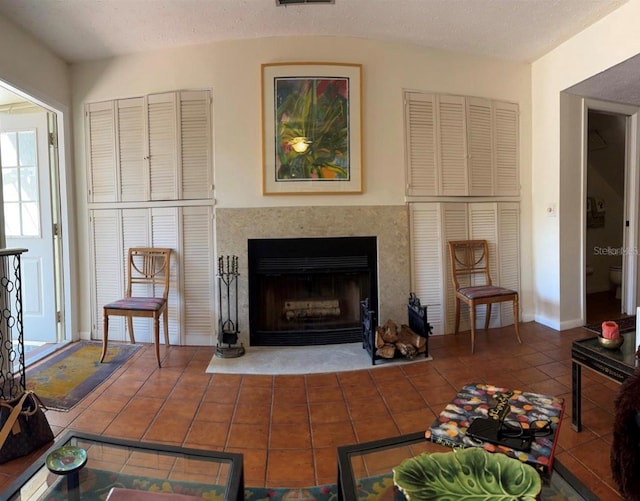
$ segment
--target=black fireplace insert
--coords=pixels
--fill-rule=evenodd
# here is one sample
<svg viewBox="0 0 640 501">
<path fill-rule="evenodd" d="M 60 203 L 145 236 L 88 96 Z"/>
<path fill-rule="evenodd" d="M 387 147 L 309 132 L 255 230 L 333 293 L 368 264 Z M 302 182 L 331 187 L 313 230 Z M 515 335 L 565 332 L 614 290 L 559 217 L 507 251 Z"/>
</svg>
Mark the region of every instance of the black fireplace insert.
<svg viewBox="0 0 640 501">
<path fill-rule="evenodd" d="M 250 239 L 248 243 L 250 344 L 254 346 L 293 346 L 347 343 L 361 341 L 362 331 L 360 302 L 365 298 L 370 298 L 371 303 L 377 305 L 378 297 L 377 272 L 377 237 L 360 237 L 341 237 Z"/>
</svg>

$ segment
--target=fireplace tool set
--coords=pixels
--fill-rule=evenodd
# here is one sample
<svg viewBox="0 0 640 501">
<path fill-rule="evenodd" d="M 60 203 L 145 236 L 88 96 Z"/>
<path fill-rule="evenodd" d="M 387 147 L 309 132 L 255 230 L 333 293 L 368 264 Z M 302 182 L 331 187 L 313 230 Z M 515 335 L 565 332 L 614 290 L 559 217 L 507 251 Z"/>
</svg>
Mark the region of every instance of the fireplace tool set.
<svg viewBox="0 0 640 501">
<path fill-rule="evenodd" d="M 218 259 L 218 271 L 217 275 L 218 281 L 219 316 L 218 327 L 218 341 L 216 347 L 215 355 L 222 358 L 234 358 L 244 355 L 245 350 L 241 342 L 240 346 L 231 346 L 237 344 L 239 331 L 238 326 L 238 256 L 220 256 Z M 223 301 L 225 307 L 223 310 Z"/>
</svg>

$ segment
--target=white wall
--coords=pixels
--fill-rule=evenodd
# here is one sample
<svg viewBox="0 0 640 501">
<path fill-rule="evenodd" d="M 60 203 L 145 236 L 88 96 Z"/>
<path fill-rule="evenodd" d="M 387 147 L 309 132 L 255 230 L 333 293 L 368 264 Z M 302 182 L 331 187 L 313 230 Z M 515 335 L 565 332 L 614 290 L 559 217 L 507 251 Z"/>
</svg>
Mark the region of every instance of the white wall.
<svg viewBox="0 0 640 501">
<path fill-rule="evenodd" d="M 72 65 L 73 104 L 77 123 L 83 123 L 83 104 L 90 102 L 177 89 L 208 88 L 213 90 L 214 153 L 216 197 L 219 208 L 312 205 L 395 205 L 404 203 L 404 147 L 402 90 L 409 89 L 478 96 L 518 102 L 520 107 L 522 209 L 522 301 L 525 318 L 531 319 L 532 308 L 530 200 L 530 65 L 504 62 L 369 40 L 331 37 L 296 37 L 223 42 Z M 261 196 L 260 64 L 284 61 L 320 61 L 361 63 L 363 67 L 363 157 L 364 192 L 360 195 L 302 196 Z M 78 192 L 79 242 L 88 242 L 84 137 L 83 127 L 75 127 L 76 186 Z M 81 298 L 89 298 L 89 263 L 88 246 L 83 243 L 79 262 Z M 90 329 L 89 304 L 82 304 L 81 327 L 82 331 Z"/>
<path fill-rule="evenodd" d="M 632 0 L 532 64 L 532 182 L 533 282 L 535 293 L 535 317 L 537 321 L 558 329 L 573 327 L 582 324 L 579 293 L 579 284 L 583 281 L 581 262 L 584 258 L 581 253 L 581 213 L 582 187 L 581 170 L 582 144 L 570 130 L 581 127 L 582 109 L 573 98 L 560 94 L 563 90 L 640 53 L 640 33 L 637 28 L 637 21 L 640 17 L 640 0 Z M 559 218 L 549 218 L 546 214 L 547 203 L 557 203 Z"/>
<path fill-rule="evenodd" d="M 78 339 L 77 320 L 77 312 L 81 309 L 74 307 L 78 302 L 75 270 L 77 241 L 75 231 L 75 206 L 74 181 L 72 177 L 73 163 L 73 154 L 71 146 L 72 137 L 70 72 L 67 63 L 55 55 L 50 50 L 17 27 L 0 17 L 0 61 L 0 81 L 19 94 L 55 113 L 57 118 L 60 182 L 60 194 L 63 201 L 62 216 L 62 238 L 64 249 L 62 257 L 63 291 L 66 308 L 63 312 L 66 339 Z"/>
<path fill-rule="evenodd" d="M 66 63 L 41 44 L 0 16 L 0 46 L 4 50 L 0 50 L 0 80 L 33 97 L 57 109 L 70 106 L 70 90 L 69 70 Z"/>
</svg>

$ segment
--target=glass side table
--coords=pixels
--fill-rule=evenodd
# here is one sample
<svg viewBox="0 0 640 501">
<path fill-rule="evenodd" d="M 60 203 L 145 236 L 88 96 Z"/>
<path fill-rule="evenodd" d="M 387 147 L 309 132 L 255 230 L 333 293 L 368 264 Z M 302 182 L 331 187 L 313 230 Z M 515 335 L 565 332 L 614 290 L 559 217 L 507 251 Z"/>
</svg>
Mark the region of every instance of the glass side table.
<svg viewBox="0 0 640 501">
<path fill-rule="evenodd" d="M 375 488 L 380 490 L 384 486 L 379 483 L 384 481 L 388 488 L 392 488 L 388 481 L 393 478 L 392 469 L 404 460 L 425 452 L 446 452 L 450 449 L 426 440 L 424 430 L 410 434 L 403 435 L 375 441 L 338 447 L 337 451 L 338 459 L 337 483 L 338 491 L 338 500 L 352 501 L 366 498 L 365 492 L 368 488 L 364 483 L 370 483 L 372 478 L 383 477 Z M 392 499 L 390 496 L 384 499 Z"/>
<path fill-rule="evenodd" d="M 0 496 L 2 500 L 19 501 L 86 499 L 105 498 L 113 488 L 152 492 L 171 492 L 201 498 L 239 501 L 244 499 L 243 455 L 239 454 L 210 451 L 158 444 L 131 441 L 72 431 L 68 431 L 45 452 Z M 79 470 L 77 487 L 72 487 L 65 476 L 52 473 L 45 462 L 50 453 L 68 446 L 76 447 L 86 451 L 86 464 Z"/>
</svg>

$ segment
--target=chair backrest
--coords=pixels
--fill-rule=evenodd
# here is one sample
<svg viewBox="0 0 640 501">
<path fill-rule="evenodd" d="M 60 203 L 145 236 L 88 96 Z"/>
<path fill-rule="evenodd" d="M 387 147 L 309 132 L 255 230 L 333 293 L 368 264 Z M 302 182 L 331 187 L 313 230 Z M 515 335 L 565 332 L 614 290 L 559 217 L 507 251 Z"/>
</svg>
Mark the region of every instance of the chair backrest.
<svg viewBox="0 0 640 501">
<path fill-rule="evenodd" d="M 136 286 L 146 286 L 146 295 L 158 296 L 160 290 L 164 299 L 168 299 L 170 279 L 170 260 L 172 249 L 168 248 L 130 248 L 128 252 L 128 280 L 126 296 L 131 298 L 135 290 Z"/>
<path fill-rule="evenodd" d="M 456 289 L 462 286 L 481 285 L 492 285 L 489 267 L 490 263 L 489 256 L 489 248 L 486 240 L 460 240 L 458 241 L 449 241 L 449 248 L 452 280 Z"/>
</svg>

